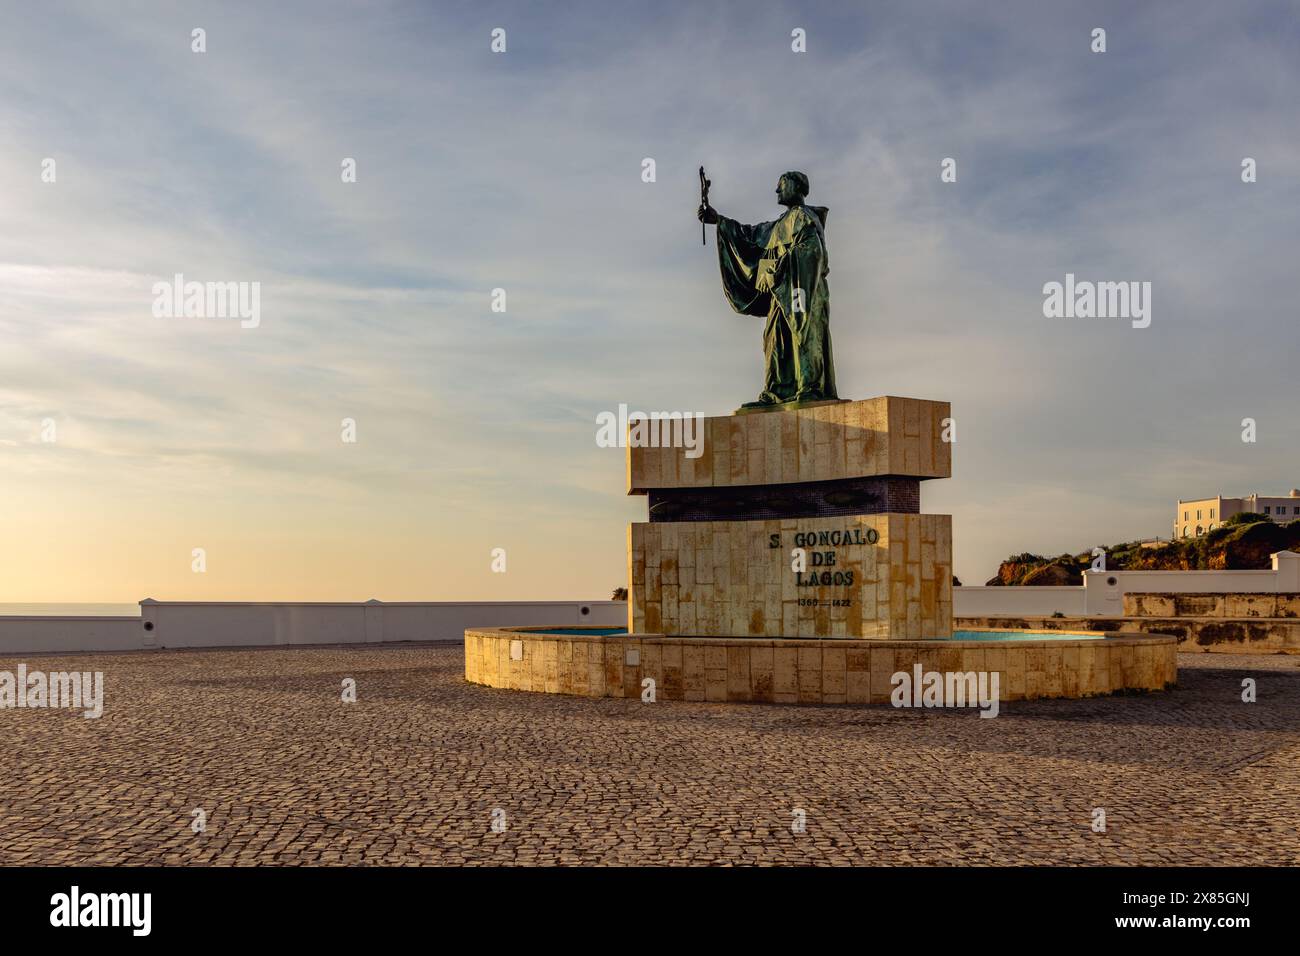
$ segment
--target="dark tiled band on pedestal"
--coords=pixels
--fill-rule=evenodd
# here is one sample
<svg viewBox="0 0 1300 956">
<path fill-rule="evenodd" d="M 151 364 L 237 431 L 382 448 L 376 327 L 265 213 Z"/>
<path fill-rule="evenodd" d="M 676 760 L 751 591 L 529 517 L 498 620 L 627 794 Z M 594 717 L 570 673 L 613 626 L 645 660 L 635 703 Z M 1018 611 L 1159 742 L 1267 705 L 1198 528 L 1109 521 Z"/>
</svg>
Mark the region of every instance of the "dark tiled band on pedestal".
<svg viewBox="0 0 1300 956">
<path fill-rule="evenodd" d="M 649 521 L 697 521 L 760 520 L 886 513 L 919 514 L 919 480 L 915 478 L 885 476 L 808 482 L 738 486 L 649 489 Z"/>
</svg>

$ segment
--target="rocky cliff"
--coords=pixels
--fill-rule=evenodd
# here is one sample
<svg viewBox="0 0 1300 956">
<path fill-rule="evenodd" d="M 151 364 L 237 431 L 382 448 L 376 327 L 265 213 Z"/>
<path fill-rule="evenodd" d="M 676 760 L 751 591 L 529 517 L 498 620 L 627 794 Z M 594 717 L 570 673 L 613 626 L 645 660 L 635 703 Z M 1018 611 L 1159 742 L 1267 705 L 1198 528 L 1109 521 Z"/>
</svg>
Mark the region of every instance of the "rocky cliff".
<svg viewBox="0 0 1300 956">
<path fill-rule="evenodd" d="M 1255 522 L 1226 525 L 1198 538 L 1176 540 L 1159 547 L 1143 547 L 1138 541 L 1106 547 L 1106 567 L 1115 570 L 1236 570 L 1265 569 L 1271 567 L 1270 554 L 1283 550 L 1300 551 L 1300 520 L 1280 526 L 1264 519 Z M 1093 559 L 1090 551 L 1049 557 L 1027 553 L 1013 556 L 1000 564 L 997 575 L 985 583 L 989 586 L 1082 585 L 1082 573 L 1089 568 Z"/>
</svg>

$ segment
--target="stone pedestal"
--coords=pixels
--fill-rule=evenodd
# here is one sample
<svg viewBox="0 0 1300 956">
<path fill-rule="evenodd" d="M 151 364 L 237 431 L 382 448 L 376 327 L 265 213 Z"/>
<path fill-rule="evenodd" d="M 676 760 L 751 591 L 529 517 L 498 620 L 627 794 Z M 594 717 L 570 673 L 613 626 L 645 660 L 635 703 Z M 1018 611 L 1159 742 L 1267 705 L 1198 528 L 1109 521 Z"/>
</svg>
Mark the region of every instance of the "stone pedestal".
<svg viewBox="0 0 1300 956">
<path fill-rule="evenodd" d="M 802 637 L 895 640 L 951 638 L 951 517 L 919 513 L 919 482 L 951 475 L 951 445 L 941 439 L 949 404 L 891 396 L 704 419 L 702 443 L 681 447 L 628 447 L 628 494 L 647 494 L 651 521 L 629 527 L 629 630 L 635 634 L 732 637 Z"/>
</svg>

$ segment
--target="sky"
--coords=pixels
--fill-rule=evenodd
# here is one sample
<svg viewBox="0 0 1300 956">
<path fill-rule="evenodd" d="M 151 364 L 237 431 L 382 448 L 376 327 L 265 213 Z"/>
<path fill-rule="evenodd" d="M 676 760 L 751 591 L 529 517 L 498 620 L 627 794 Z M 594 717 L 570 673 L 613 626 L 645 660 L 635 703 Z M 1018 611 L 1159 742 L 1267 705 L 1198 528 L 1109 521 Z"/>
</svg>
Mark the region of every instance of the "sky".
<svg viewBox="0 0 1300 956">
<path fill-rule="evenodd" d="M 624 450 L 596 445 L 598 413 L 628 406 L 726 415 L 762 387 L 761 320 L 732 313 L 721 293 L 714 239 L 700 247 L 697 167 L 706 165 L 719 212 L 748 223 L 777 217 L 772 188 L 785 169 L 809 174 L 811 203 L 828 206 L 831 324 L 840 396 L 903 395 L 951 402 L 957 428 L 952 478 L 922 484 L 922 510 L 953 515 L 955 573 L 967 584 L 984 582 L 1009 553 L 1054 553 L 1170 533 L 1176 498 L 1285 492 L 1300 483 L 1296 242 L 1300 229 L 1300 10 L 1295 3 L 748 3 L 51 3 L 6 5 L 0 64 L 0 601 L 602 599 L 627 580 L 626 523 L 645 519 L 645 498 L 625 496 Z M 1070 273 L 1083 280 L 1151 282 L 1151 322 L 1043 316 L 1044 285 Z M 181 273 L 187 280 L 260 283 L 260 321 L 154 315 L 154 283 Z M 1242 182 L 1243 158 L 1256 160 L 1257 182 Z M 943 159 L 956 160 L 957 181 L 941 182 Z M 1242 442 L 1242 419 L 1256 420 L 1256 442 Z M 1091 52 L 1095 27 L 1106 29 L 1106 52 Z M 505 549 L 506 573 L 492 571 L 494 548 Z M 356 422 L 356 442 L 342 441 L 342 420 Z M 193 29 L 205 30 L 206 52 L 193 52 Z"/>
</svg>

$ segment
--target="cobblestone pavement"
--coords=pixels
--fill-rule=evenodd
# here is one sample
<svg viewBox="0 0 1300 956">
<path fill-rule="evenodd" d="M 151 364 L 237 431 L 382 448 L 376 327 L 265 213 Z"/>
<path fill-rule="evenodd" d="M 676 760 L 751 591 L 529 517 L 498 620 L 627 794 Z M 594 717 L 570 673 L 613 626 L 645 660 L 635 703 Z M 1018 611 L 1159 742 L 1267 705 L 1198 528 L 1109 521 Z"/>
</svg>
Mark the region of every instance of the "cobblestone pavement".
<svg viewBox="0 0 1300 956">
<path fill-rule="evenodd" d="M 464 683 L 460 646 L 170 652 L 23 658 L 29 669 L 104 671 L 105 715 L 93 721 L 65 711 L 0 709 L 0 864 L 743 864 L 1300 864 L 1300 657 L 1180 654 L 1180 688 L 1151 696 L 1009 704 L 996 720 L 956 711 L 590 700 L 481 688 Z M 1258 680 L 1258 703 L 1240 702 L 1243 677 Z M 340 702 L 341 681 L 356 679 L 358 703 Z M 1105 808 L 1107 832 L 1092 832 L 1092 810 Z M 207 832 L 190 831 L 196 807 L 207 811 Z M 505 810 L 506 832 L 491 832 L 493 809 Z M 791 832 L 796 807 L 806 811 L 806 832 Z"/>
</svg>

